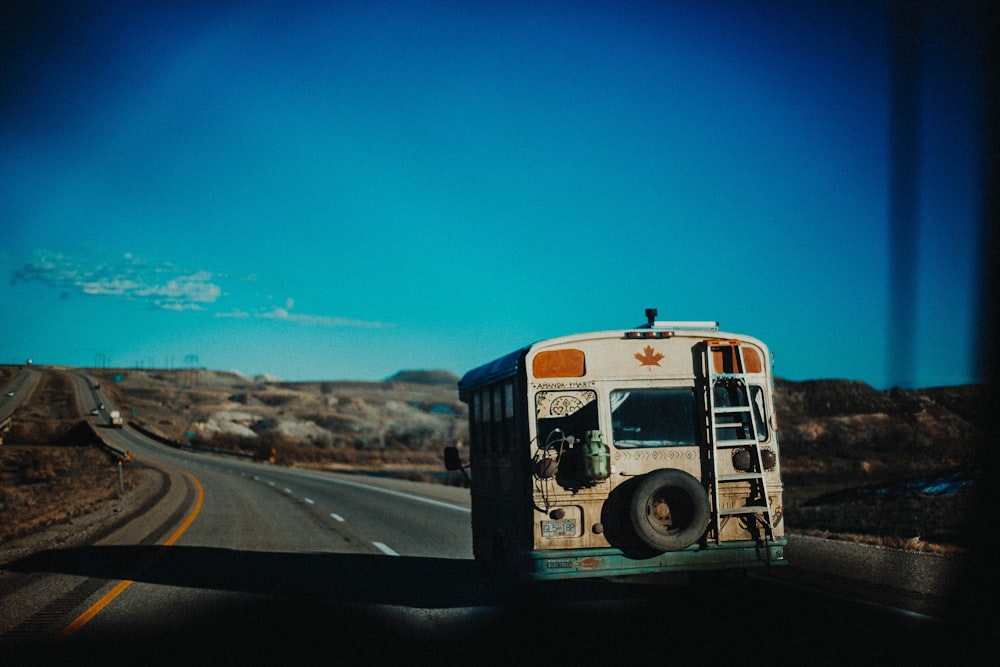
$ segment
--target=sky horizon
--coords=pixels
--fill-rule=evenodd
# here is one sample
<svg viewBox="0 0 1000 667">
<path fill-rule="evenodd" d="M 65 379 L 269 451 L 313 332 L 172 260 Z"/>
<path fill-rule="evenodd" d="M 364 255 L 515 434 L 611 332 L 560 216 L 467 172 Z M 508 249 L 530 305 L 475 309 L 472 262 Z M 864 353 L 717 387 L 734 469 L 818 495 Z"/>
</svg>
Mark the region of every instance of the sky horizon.
<svg viewBox="0 0 1000 667">
<path fill-rule="evenodd" d="M 0 24 L 0 296 L 8 312 L 0 329 L 0 363 L 110 367 L 206 368 L 288 380 L 382 380 L 401 370 L 444 369 L 458 374 L 545 337 L 636 326 L 652 306 L 664 320 L 709 320 L 765 341 L 775 356 L 775 375 L 790 380 L 851 379 L 880 388 L 955 385 L 979 381 L 982 172 L 981 41 L 975 8 L 928 7 L 921 18 L 913 233 L 901 264 L 891 259 L 899 238 L 892 236 L 892 4 L 856 2 L 829 7 L 797 2 L 732 3 L 540 3 L 260 2 L 175 3 L 167 10 L 114 1 L 43 7 L 21 2 Z M 912 292 L 912 326 L 894 315 L 907 297 L 900 274 Z"/>
</svg>

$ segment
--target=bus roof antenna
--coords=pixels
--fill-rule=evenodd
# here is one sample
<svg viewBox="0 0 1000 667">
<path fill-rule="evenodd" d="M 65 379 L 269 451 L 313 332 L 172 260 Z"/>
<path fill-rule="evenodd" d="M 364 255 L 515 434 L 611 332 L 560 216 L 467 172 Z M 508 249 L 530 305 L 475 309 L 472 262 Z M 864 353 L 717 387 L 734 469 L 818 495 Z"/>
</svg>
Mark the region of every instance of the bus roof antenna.
<svg viewBox="0 0 1000 667">
<path fill-rule="evenodd" d="M 653 308 L 648 308 L 644 310 L 647 319 L 648 325 L 651 329 L 653 327 L 658 313 L 657 309 Z"/>
</svg>

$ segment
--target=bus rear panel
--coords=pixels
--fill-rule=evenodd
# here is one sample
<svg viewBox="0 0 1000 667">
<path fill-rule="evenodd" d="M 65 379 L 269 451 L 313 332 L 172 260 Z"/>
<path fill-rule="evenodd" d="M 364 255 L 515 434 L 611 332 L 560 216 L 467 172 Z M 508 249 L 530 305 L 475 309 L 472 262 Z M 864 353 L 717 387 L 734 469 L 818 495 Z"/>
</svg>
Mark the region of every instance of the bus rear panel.
<svg viewBox="0 0 1000 667">
<path fill-rule="evenodd" d="M 714 322 L 656 322 L 651 316 L 647 324 L 630 329 L 582 334 L 541 341 L 468 372 L 459 383 L 460 398 L 468 404 L 470 433 L 468 455 L 472 501 L 473 551 L 482 568 L 528 579 L 551 579 L 783 565 L 785 538 L 782 516 L 782 488 L 769 349 L 750 336 L 720 332 Z"/>
</svg>

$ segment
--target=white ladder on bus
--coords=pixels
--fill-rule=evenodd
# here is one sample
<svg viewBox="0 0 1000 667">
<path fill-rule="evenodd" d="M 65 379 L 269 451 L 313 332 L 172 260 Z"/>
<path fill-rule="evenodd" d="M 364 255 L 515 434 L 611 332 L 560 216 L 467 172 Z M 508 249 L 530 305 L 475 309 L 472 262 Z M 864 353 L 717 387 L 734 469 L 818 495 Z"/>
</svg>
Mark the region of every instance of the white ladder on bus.
<svg viewBox="0 0 1000 667">
<path fill-rule="evenodd" d="M 714 505 L 713 520 L 716 543 L 721 543 L 721 531 L 727 519 L 733 516 L 760 516 L 767 540 L 773 537 L 774 511 L 768 492 L 757 428 L 753 413 L 753 399 L 747 379 L 742 348 L 739 340 L 708 340 L 706 344 L 706 365 L 708 377 L 709 420 L 713 467 L 713 495 Z M 719 458 L 721 452 L 744 448 L 749 454 L 749 465 L 745 472 L 719 474 Z M 745 505 L 722 508 L 720 490 L 728 486 L 740 485 L 749 482 L 749 492 Z M 716 357 L 720 360 L 721 368 L 716 368 Z"/>
</svg>

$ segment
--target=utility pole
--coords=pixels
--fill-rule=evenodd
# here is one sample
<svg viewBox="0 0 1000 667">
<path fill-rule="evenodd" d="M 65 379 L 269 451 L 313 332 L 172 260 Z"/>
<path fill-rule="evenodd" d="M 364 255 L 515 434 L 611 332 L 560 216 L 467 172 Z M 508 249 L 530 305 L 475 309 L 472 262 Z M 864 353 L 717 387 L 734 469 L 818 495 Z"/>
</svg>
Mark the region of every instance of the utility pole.
<svg viewBox="0 0 1000 667">
<path fill-rule="evenodd" d="M 185 356 L 184 384 L 188 386 L 196 386 L 198 383 L 199 359 L 197 354 L 189 354 Z"/>
</svg>

